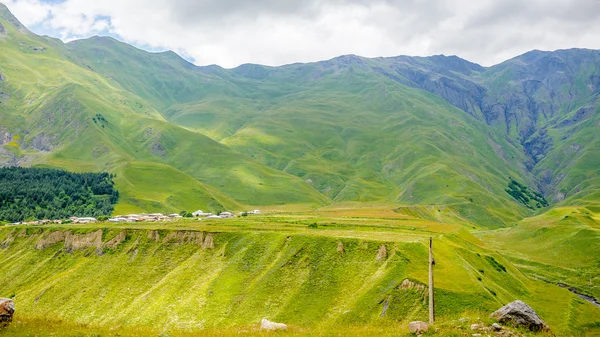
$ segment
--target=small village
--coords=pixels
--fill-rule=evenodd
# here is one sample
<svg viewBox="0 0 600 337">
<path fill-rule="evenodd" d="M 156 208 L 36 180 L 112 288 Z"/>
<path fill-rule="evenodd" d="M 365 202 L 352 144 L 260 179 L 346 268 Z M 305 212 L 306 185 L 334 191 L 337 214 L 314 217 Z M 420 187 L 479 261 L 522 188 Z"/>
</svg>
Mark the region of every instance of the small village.
<svg viewBox="0 0 600 337">
<path fill-rule="evenodd" d="M 170 222 L 184 219 L 197 220 L 197 221 L 205 219 L 230 219 L 236 217 L 234 213 L 226 211 L 215 214 L 209 212 L 205 214 L 202 210 L 198 210 L 186 216 L 176 213 L 168 214 L 166 215 L 161 213 L 141 214 L 118 215 L 110 217 L 100 217 L 96 218 L 92 217 L 79 217 L 73 216 L 68 219 L 48 220 L 50 219 L 39 220 L 24 222 L 17 222 L 9 224 L 11 225 L 34 225 L 57 224 L 66 224 L 70 223 L 75 224 L 85 224 L 101 222 L 112 223 L 125 223 L 148 222 Z M 243 212 L 239 212 L 238 216 L 256 215 L 261 214 L 260 210 L 252 210 L 254 211 Z"/>
</svg>

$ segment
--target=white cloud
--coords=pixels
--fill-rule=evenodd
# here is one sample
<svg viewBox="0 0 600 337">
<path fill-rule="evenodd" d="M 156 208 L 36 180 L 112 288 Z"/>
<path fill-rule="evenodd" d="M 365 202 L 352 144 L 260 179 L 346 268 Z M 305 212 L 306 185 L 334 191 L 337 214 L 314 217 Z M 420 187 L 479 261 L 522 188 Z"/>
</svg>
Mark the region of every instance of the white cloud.
<svg viewBox="0 0 600 337">
<path fill-rule="evenodd" d="M 217 64 L 231 68 L 245 62 L 273 65 L 322 60 L 345 54 L 355 54 L 372 57 L 379 56 L 453 54 L 487 66 L 532 49 L 553 49 L 577 47 L 600 49 L 600 2 L 595 0 L 533 0 L 526 2 L 514 0 L 483 0 L 475 2 L 468 0 L 298 0 L 294 1 L 266 0 L 249 1 L 241 0 L 107 0 L 100 1 L 68 0 L 58 3 L 45 3 L 40 0 L 12 0 L 6 3 L 10 10 L 28 27 L 35 27 L 36 32 L 50 32 L 65 40 L 108 32 L 117 35 L 126 42 L 158 49 L 171 49 L 194 58 L 197 64 Z"/>
</svg>

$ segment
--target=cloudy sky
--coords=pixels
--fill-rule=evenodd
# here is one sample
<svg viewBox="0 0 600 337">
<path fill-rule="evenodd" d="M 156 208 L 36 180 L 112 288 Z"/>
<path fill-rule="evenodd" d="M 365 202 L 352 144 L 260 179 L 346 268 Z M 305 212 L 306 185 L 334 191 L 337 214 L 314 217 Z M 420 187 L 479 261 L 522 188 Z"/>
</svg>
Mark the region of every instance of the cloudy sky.
<svg viewBox="0 0 600 337">
<path fill-rule="evenodd" d="M 437 54 L 456 55 L 484 65 L 492 65 L 532 49 L 550 50 L 575 47 L 600 49 L 600 0 L 325 0 L 38 0 L 0 0 L 4 2 L 18 19 L 37 34 L 58 37 L 65 41 L 97 35 L 109 35 L 144 49 L 154 51 L 170 49 L 199 65 L 216 64 L 226 67 L 234 67 L 243 63 L 274 65 L 322 60 L 345 54 L 355 54 L 369 57 L 405 55 L 428 55 Z"/>
</svg>

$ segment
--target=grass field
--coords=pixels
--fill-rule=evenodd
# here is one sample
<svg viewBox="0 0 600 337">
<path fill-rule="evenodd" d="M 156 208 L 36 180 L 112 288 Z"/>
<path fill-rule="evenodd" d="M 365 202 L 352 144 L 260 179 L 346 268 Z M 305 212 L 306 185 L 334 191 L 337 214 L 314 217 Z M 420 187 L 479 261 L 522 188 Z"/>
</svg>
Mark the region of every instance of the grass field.
<svg viewBox="0 0 600 337">
<path fill-rule="evenodd" d="M 269 214 L 225 220 L 185 221 L 161 224 L 69 225 L 54 227 L 3 227 L 0 231 L 0 263 L 4 266 L 0 281 L 0 293 L 14 297 L 18 310 L 16 319 L 22 322 L 10 328 L 11 333 L 26 335 L 37 328 L 47 332 L 64 325 L 84 334 L 101 331 L 103 336 L 115 332 L 134 335 L 140 331 L 170 334 L 261 334 L 256 328 L 263 317 L 291 325 L 288 334 L 359 335 L 366 332 L 384 335 L 392 335 L 405 331 L 408 320 L 427 320 L 427 296 L 424 288 L 403 289 L 400 285 L 406 278 L 417 284 L 427 284 L 427 243 L 429 236 L 434 237 L 437 311 L 439 325 L 447 335 L 461 335 L 452 322 L 461 317 L 486 319 L 490 312 L 515 299 L 523 300 L 532 306 L 558 335 L 593 335 L 599 328 L 600 310 L 567 290 L 524 274 L 511 255 L 495 251 L 486 240 L 480 240 L 461 225 L 445 224 L 399 213 L 390 208 L 378 205 L 360 209 L 343 205 L 311 211 L 271 210 Z M 68 231 L 80 237 L 68 243 L 49 239 L 52 233 Z M 103 244 L 84 239 L 100 230 Z M 123 230 L 126 234 L 122 241 L 114 240 Z M 573 256 L 583 265 L 590 263 L 579 256 Z M 386 313 L 381 317 L 385 301 L 389 304 Z"/>
<path fill-rule="evenodd" d="M 561 282 L 575 287 L 582 293 L 593 297 L 600 298 L 600 275 L 598 271 L 600 264 L 600 226 L 598 215 L 583 207 L 565 207 L 554 209 L 541 215 L 523 220 L 513 228 L 477 233 L 479 237 L 501 251 L 508 258 L 524 272 L 531 277 L 553 283 Z"/>
</svg>

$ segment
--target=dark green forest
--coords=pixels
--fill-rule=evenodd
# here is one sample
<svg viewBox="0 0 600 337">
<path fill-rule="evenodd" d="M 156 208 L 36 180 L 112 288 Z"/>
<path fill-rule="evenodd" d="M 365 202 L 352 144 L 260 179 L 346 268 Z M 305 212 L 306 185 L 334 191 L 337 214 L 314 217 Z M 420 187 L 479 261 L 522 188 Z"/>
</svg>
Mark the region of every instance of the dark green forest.
<svg viewBox="0 0 600 337">
<path fill-rule="evenodd" d="M 62 219 L 74 216 L 79 217 L 109 215 L 113 212 L 114 206 L 118 202 L 119 192 L 115 189 L 113 180 L 114 176 L 106 172 L 98 173 L 75 173 L 62 170 L 40 168 L 0 167 L 0 221 L 16 222 L 46 219 Z"/>
<path fill-rule="evenodd" d="M 528 187 L 522 184 L 511 178 L 511 180 L 508 185 L 508 189 L 505 191 L 518 201 L 530 209 L 534 209 L 534 206 L 540 208 L 549 206 L 548 201 L 538 192 L 532 190 Z"/>
</svg>

